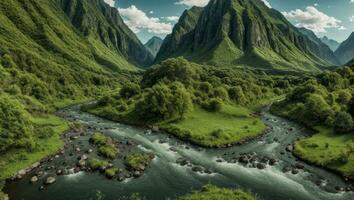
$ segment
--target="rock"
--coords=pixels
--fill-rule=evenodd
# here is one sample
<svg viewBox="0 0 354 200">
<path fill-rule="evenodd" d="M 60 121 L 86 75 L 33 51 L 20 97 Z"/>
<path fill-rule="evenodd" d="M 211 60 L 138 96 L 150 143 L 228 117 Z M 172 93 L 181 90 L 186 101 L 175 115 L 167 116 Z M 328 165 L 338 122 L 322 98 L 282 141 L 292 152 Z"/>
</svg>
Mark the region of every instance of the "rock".
<svg viewBox="0 0 354 200">
<path fill-rule="evenodd" d="M 203 168 L 199 166 L 194 166 L 192 169 L 192 171 L 197 172 L 203 172 Z"/>
<path fill-rule="evenodd" d="M 63 173 L 63 171 L 59 169 L 60 170 L 57 170 L 56 174 L 58 175 L 62 175 Z"/>
<path fill-rule="evenodd" d="M 80 156 L 80 160 L 87 160 L 89 158 L 85 155 L 81 155 L 83 156 Z"/>
<path fill-rule="evenodd" d="M 291 152 L 293 151 L 293 145 L 289 145 L 286 147 L 286 151 Z"/>
<path fill-rule="evenodd" d="M 266 168 L 266 165 L 263 163 L 257 163 L 256 167 L 259 169 L 261 169 L 261 170 Z"/>
<path fill-rule="evenodd" d="M 345 188 L 346 193 L 347 192 L 353 191 L 352 190 L 352 188 L 348 186 Z"/>
<path fill-rule="evenodd" d="M 188 164 L 188 161 L 187 160 L 183 158 L 178 158 L 180 159 L 177 159 L 176 163 L 181 164 L 179 165 L 184 166 Z"/>
<path fill-rule="evenodd" d="M 248 156 L 242 155 L 239 159 L 238 161 L 242 163 L 246 163 L 245 164 L 249 163 L 249 161 L 247 157 Z"/>
<path fill-rule="evenodd" d="M 92 153 L 93 151 L 94 150 L 90 149 L 86 152 L 88 153 Z"/>
<path fill-rule="evenodd" d="M 38 181 L 38 177 L 37 176 L 33 176 L 30 180 L 31 183 L 34 183 Z"/>
<path fill-rule="evenodd" d="M 282 173 L 287 173 L 291 171 L 291 167 L 287 166 L 285 167 L 284 167 L 282 171 L 284 172 Z"/>
<path fill-rule="evenodd" d="M 274 165 L 275 165 L 277 161 L 275 160 L 277 159 L 271 158 L 269 161 L 269 165 L 273 166 Z"/>
<path fill-rule="evenodd" d="M 121 182 L 125 180 L 125 179 L 124 175 L 121 175 L 116 179 Z"/>
<path fill-rule="evenodd" d="M 344 191 L 344 188 L 339 186 L 337 186 L 334 188 L 338 191 Z"/>
<path fill-rule="evenodd" d="M 160 131 L 158 126 L 153 126 L 152 129 L 153 132 L 159 132 Z"/>
<path fill-rule="evenodd" d="M 60 156 L 59 155 L 55 155 L 55 157 L 57 160 Z"/>
<path fill-rule="evenodd" d="M 161 139 L 158 141 L 161 145 L 162 144 L 166 143 L 166 141 Z"/>
<path fill-rule="evenodd" d="M 37 177 L 40 177 L 44 175 L 44 172 L 43 171 L 39 171 L 36 173 Z"/>
<path fill-rule="evenodd" d="M 76 152 L 80 152 L 82 150 L 78 147 L 74 150 L 76 150 Z"/>
<path fill-rule="evenodd" d="M 217 158 L 216 162 L 220 163 L 224 161 L 222 159 L 218 159 Z"/>
<path fill-rule="evenodd" d="M 26 175 L 26 170 L 22 170 L 18 171 L 17 175 L 23 176 Z"/>
<path fill-rule="evenodd" d="M 300 163 L 296 163 L 295 166 L 297 169 L 304 169 L 306 167 Z"/>
<path fill-rule="evenodd" d="M 133 174 L 134 178 L 135 176 L 136 178 L 141 176 L 142 175 L 140 171 L 135 171 Z"/>
<path fill-rule="evenodd" d="M 6 194 L 3 196 L 3 200 L 10 200 L 9 196 Z"/>
<path fill-rule="evenodd" d="M 45 189 L 45 187 L 43 185 L 39 187 L 39 191 L 40 189 L 41 191 Z"/>
<path fill-rule="evenodd" d="M 40 166 L 40 162 L 37 162 L 31 165 L 31 167 L 32 169 L 36 168 Z"/>
<path fill-rule="evenodd" d="M 299 170 L 297 169 L 292 169 L 291 173 L 292 171 L 292 175 L 293 173 L 295 175 L 299 173 Z"/>
<path fill-rule="evenodd" d="M 170 151 L 177 152 L 177 149 L 174 147 L 170 147 Z"/>
<path fill-rule="evenodd" d="M 45 182 L 46 185 L 48 185 L 52 184 L 57 180 L 53 177 L 48 177 Z"/>
</svg>

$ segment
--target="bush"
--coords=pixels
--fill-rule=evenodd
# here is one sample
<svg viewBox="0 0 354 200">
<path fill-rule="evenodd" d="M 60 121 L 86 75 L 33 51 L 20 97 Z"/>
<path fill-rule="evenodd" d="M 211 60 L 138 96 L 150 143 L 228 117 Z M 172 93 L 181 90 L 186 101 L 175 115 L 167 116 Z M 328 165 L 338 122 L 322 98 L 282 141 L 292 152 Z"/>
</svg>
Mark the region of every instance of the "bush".
<svg viewBox="0 0 354 200">
<path fill-rule="evenodd" d="M 118 172 L 120 170 L 117 168 L 109 168 L 111 169 L 106 169 L 105 171 L 105 175 L 109 178 L 114 178 Z"/>
<path fill-rule="evenodd" d="M 103 160 L 95 159 L 89 159 L 87 163 L 89 167 L 93 170 L 97 170 L 101 168 L 104 168 L 108 166 L 108 162 Z"/>
<path fill-rule="evenodd" d="M 334 124 L 335 131 L 339 132 L 340 133 L 348 133 L 352 131 L 354 127 L 353 126 L 353 120 L 350 114 L 349 114 L 345 112 L 339 112 L 336 116 Z"/>
<path fill-rule="evenodd" d="M 140 93 L 141 91 L 140 86 L 134 83 L 131 83 L 124 85 L 120 91 L 120 96 L 127 99 L 132 97 Z"/>
<path fill-rule="evenodd" d="M 118 151 L 116 147 L 112 144 L 107 144 L 105 145 L 100 147 L 98 151 L 101 155 L 107 158 L 111 159 L 115 159 L 117 155 Z"/>
<path fill-rule="evenodd" d="M 210 99 L 212 100 L 207 101 L 209 102 L 203 103 L 202 107 L 206 110 L 210 112 L 217 112 L 221 110 L 223 105 L 223 104 L 220 100 L 216 99 Z"/>
<path fill-rule="evenodd" d="M 153 154 L 141 153 L 134 153 L 129 155 L 128 155 L 125 160 L 125 165 L 130 169 L 138 171 L 142 171 L 144 170 L 146 166 L 148 166 L 151 161 L 154 157 L 154 155 Z"/>
<path fill-rule="evenodd" d="M 105 145 L 108 141 L 108 139 L 104 134 L 97 132 L 93 134 L 90 139 L 90 142 L 96 145 Z"/>
</svg>

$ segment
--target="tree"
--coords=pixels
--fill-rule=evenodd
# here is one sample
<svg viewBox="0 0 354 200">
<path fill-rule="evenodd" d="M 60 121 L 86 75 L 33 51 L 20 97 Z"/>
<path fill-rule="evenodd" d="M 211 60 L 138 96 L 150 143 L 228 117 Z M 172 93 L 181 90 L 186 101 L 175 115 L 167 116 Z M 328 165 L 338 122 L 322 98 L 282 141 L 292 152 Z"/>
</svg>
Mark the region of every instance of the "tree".
<svg viewBox="0 0 354 200">
<path fill-rule="evenodd" d="M 305 115 L 306 119 L 310 122 L 315 124 L 326 121 L 328 117 L 330 117 L 334 115 L 334 113 L 331 109 L 331 108 L 324 99 L 323 97 L 317 94 L 312 94 L 306 99 L 305 106 Z"/>
<path fill-rule="evenodd" d="M 345 105 L 349 103 L 352 97 L 351 93 L 349 91 L 343 90 L 339 92 L 338 95 L 337 102 L 340 104 Z"/>
<path fill-rule="evenodd" d="M 335 131 L 338 131 L 340 133 L 345 133 L 349 132 L 353 130 L 353 120 L 351 116 L 351 115 L 346 112 L 339 112 L 336 116 L 335 120 L 335 124 L 334 125 Z"/>
<path fill-rule="evenodd" d="M 129 84 L 125 84 L 120 91 L 120 92 L 121 97 L 128 99 L 140 93 L 141 91 L 141 90 L 140 86 L 134 83 L 127 83 Z"/>
<path fill-rule="evenodd" d="M 231 87 L 228 92 L 231 99 L 235 101 L 236 103 L 241 104 L 245 104 L 246 102 L 246 98 L 244 94 L 243 89 L 239 86 L 234 86 L 236 87 Z"/>
</svg>

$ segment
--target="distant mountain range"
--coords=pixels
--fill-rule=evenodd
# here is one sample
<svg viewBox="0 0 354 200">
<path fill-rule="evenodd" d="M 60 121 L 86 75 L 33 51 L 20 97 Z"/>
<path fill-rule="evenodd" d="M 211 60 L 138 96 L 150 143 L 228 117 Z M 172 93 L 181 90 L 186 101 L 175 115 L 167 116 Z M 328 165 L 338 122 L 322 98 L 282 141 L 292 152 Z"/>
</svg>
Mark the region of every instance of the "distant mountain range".
<svg viewBox="0 0 354 200">
<path fill-rule="evenodd" d="M 320 38 L 323 43 L 330 47 L 330 48 L 333 52 L 336 51 L 340 44 L 340 43 L 335 40 L 331 39 L 330 40 L 327 36 L 323 36 L 325 37 Z"/>
<path fill-rule="evenodd" d="M 264 5 L 263 1 L 257 0 L 246 0 L 242 1 L 234 0 L 211 0 L 205 8 L 194 7 L 184 12 L 179 21 L 175 26 L 172 33 L 166 37 L 155 62 L 159 62 L 169 57 L 183 56 L 188 59 L 196 62 L 212 64 L 222 66 L 245 66 L 267 70 L 314 71 L 319 71 L 324 67 L 340 64 L 331 49 L 320 40 L 311 32 L 305 33 L 295 27 L 279 12 Z"/>
<path fill-rule="evenodd" d="M 354 58 L 354 31 L 349 37 L 348 39 L 341 43 L 341 44 L 335 52 L 335 54 L 340 61 L 342 65 L 348 62 Z"/>
<path fill-rule="evenodd" d="M 155 57 L 160 49 L 161 45 L 162 45 L 163 41 L 161 38 L 154 36 L 156 37 L 152 37 L 144 46 L 149 50 L 151 54 Z"/>
</svg>

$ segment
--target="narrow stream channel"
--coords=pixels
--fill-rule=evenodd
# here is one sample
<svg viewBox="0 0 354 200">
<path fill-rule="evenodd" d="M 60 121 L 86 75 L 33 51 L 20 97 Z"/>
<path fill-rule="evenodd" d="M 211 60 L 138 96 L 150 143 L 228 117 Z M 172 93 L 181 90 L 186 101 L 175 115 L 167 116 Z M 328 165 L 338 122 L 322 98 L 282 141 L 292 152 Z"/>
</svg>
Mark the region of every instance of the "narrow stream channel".
<svg viewBox="0 0 354 200">
<path fill-rule="evenodd" d="M 334 189 L 336 186 L 347 187 L 342 178 L 326 170 L 305 164 L 297 160 L 291 153 L 286 151 L 286 147 L 297 139 L 311 134 L 297 124 L 272 115 L 265 109 L 261 115 L 263 122 L 273 129 L 267 135 L 246 144 L 225 149 L 203 149 L 170 137 L 166 134 L 147 134 L 146 130 L 116 123 L 80 111 L 79 105 L 59 111 L 61 115 L 72 121 L 76 120 L 119 140 L 130 140 L 137 144 L 134 148 L 140 151 L 153 152 L 157 156 L 148 170 L 138 179 L 128 179 L 122 182 L 107 179 L 98 173 L 91 173 L 81 172 L 74 174 L 57 177 L 57 182 L 42 191 L 38 189 L 42 183 L 29 184 L 31 173 L 19 181 L 9 182 L 6 186 L 5 190 L 13 200 L 71 200 L 94 199 L 97 190 L 101 191 L 104 195 L 106 200 L 116 200 L 123 196 L 128 196 L 133 193 L 138 193 L 150 200 L 163 200 L 167 198 L 171 198 L 188 193 L 193 190 L 199 189 L 204 185 L 210 183 L 218 186 L 238 188 L 254 193 L 262 200 L 354 200 L 354 192 L 338 192 Z M 236 161 L 243 154 L 252 154 L 259 158 L 274 158 L 278 162 L 273 166 L 267 165 L 266 169 L 259 169 Z M 296 165 L 300 164 L 305 168 L 299 170 L 294 174 L 290 172 L 283 173 L 284 168 Z M 183 166 L 175 162 L 180 158 L 191 164 Z M 196 166 L 211 172 L 203 173 L 191 169 Z M 166 141 L 162 144 L 161 140 Z"/>
</svg>

